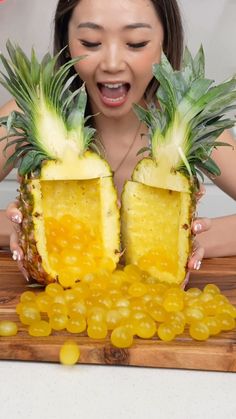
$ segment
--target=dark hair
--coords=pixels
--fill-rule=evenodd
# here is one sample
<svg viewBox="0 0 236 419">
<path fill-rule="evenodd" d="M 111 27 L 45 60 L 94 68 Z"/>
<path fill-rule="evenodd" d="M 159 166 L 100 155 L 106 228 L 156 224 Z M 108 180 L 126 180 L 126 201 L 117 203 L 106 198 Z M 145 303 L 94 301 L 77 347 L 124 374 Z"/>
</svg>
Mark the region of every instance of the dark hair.
<svg viewBox="0 0 236 419">
<path fill-rule="evenodd" d="M 183 30 L 179 8 L 176 0 L 151 0 L 163 26 L 164 34 L 163 50 L 174 69 L 179 69 L 181 64 L 183 49 Z M 68 25 L 74 9 L 80 1 L 78 0 L 59 0 L 58 3 L 55 14 L 54 39 L 54 53 L 57 53 L 68 44 Z M 68 49 L 66 48 L 59 57 L 58 64 L 59 66 L 67 62 L 69 58 Z M 148 86 L 146 94 L 149 96 L 154 94 L 158 85 L 156 81 L 152 80 Z M 79 87 L 82 83 L 81 79 L 77 77 L 74 82 L 73 88 Z M 71 75 L 75 71 L 71 68 Z"/>
</svg>

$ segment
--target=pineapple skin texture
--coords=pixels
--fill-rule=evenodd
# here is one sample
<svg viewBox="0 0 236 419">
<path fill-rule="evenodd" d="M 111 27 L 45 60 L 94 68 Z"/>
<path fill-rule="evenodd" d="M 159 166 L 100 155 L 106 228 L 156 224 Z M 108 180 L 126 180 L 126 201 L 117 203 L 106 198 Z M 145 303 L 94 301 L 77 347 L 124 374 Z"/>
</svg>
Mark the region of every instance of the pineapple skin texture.
<svg viewBox="0 0 236 419">
<path fill-rule="evenodd" d="M 128 181 L 125 186 L 122 196 L 122 211 L 121 216 L 122 224 L 122 243 L 125 254 L 125 262 L 138 265 L 152 276 L 156 277 L 162 282 L 181 285 L 185 278 L 187 271 L 187 261 L 192 249 L 193 237 L 191 231 L 191 225 L 196 206 L 195 197 L 190 181 L 183 174 L 166 172 L 161 168 L 150 158 L 144 158 L 136 167 L 133 174 L 132 181 Z M 146 262 L 142 264 L 143 256 L 151 254 L 151 261 L 159 259 L 159 261 L 154 268 L 150 260 L 150 265 Z"/>
<path fill-rule="evenodd" d="M 117 200 L 117 195 L 114 186 L 109 166 L 104 160 L 92 152 L 87 151 L 81 158 L 76 158 L 71 166 L 65 166 L 63 161 L 60 167 L 60 163 L 50 161 L 44 164 L 39 178 L 23 178 L 20 188 L 19 201 L 19 208 L 22 212 L 23 218 L 19 235 L 19 244 L 22 248 L 24 253 L 23 265 L 30 277 L 43 285 L 58 281 L 58 271 L 51 265 L 49 261 L 45 237 L 44 213 L 43 194 L 43 188 L 40 181 L 52 182 L 62 182 L 68 180 L 76 184 L 77 181 L 98 181 L 98 189 L 95 195 L 99 196 L 100 202 L 95 215 L 89 206 L 86 196 L 83 205 L 83 211 L 90 218 L 98 219 L 101 227 L 104 256 L 111 258 L 115 264 L 118 263 L 120 254 L 120 217 Z M 57 196 L 46 199 L 50 214 L 52 217 L 54 209 L 54 201 L 56 209 L 57 200 Z M 70 189 L 67 184 L 64 189 L 64 195 L 66 199 L 70 194 Z M 81 204 L 75 198 L 73 204 L 75 209 Z M 70 208 L 72 201 L 68 201 Z M 80 194 L 80 199 L 85 197 Z M 82 187 L 86 192 L 86 187 Z M 66 206 L 62 201 L 62 206 Z M 76 191 L 76 185 L 73 190 Z M 74 169 L 76 164 L 77 170 Z M 90 179 L 87 178 L 89 173 Z M 65 212 L 67 215 L 67 208 Z"/>
<path fill-rule="evenodd" d="M 34 219 L 41 214 L 34 214 L 34 200 L 32 192 L 34 186 L 31 181 L 26 181 L 24 178 L 20 187 L 20 193 L 18 198 L 19 202 L 19 208 L 21 211 L 23 216 L 20 233 L 19 234 L 19 243 L 24 253 L 24 257 L 22 262 L 24 267 L 29 275 L 29 277 L 35 279 L 39 283 L 43 285 L 56 281 L 57 277 L 51 273 L 47 272 L 43 267 L 42 261 L 42 256 L 39 254 L 35 237 L 34 230 L 35 226 Z"/>
</svg>

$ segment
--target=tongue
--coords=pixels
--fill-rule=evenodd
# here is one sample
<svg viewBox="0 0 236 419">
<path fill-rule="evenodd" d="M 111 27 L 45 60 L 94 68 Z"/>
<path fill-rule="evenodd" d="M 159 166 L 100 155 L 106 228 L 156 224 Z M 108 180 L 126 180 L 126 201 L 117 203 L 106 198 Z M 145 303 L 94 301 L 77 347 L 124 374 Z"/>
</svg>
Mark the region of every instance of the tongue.
<svg viewBox="0 0 236 419">
<path fill-rule="evenodd" d="M 125 96 L 127 93 L 127 86 L 125 85 L 123 85 L 117 88 L 109 88 L 103 85 L 101 85 L 100 88 L 100 90 L 103 96 L 112 99 L 116 99 Z"/>
</svg>

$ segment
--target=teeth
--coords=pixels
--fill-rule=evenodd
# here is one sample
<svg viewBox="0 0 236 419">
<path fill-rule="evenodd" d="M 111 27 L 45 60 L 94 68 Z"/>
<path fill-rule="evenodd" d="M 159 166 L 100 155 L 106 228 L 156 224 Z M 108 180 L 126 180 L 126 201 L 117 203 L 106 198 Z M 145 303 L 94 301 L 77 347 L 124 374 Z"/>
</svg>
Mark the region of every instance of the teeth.
<svg viewBox="0 0 236 419">
<path fill-rule="evenodd" d="M 118 102 L 124 99 L 125 96 L 121 96 L 121 97 L 115 99 L 113 98 L 109 98 L 108 100 L 108 98 L 106 99 L 113 103 Z"/>
<path fill-rule="evenodd" d="M 106 83 L 105 82 L 104 86 L 111 89 L 115 89 L 123 86 L 123 83 L 110 84 Z"/>
</svg>

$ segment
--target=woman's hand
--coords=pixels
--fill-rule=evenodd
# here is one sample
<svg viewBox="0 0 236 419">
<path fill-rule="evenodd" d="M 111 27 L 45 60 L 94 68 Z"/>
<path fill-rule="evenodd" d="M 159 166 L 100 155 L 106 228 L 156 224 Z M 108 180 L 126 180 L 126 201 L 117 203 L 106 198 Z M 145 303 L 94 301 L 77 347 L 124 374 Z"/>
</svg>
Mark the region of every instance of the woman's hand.
<svg viewBox="0 0 236 419">
<path fill-rule="evenodd" d="M 22 261 L 24 257 L 23 251 L 19 245 L 18 235 L 19 229 L 19 227 L 22 221 L 22 214 L 19 210 L 17 201 L 10 203 L 6 211 L 7 216 L 13 224 L 13 232 L 11 233 L 10 240 L 10 249 L 12 253 L 12 256 L 13 260 L 17 261 L 19 268 L 26 279 L 28 282 L 29 278 L 28 275 L 24 267 L 23 266 Z"/>
<path fill-rule="evenodd" d="M 188 269 L 192 270 L 192 269 L 196 270 L 200 270 L 202 260 L 204 256 L 204 248 L 199 245 L 197 239 L 194 240 L 194 241 L 192 254 L 188 262 Z M 203 232 L 208 231 L 211 227 L 211 220 L 208 218 L 197 218 L 193 221 L 192 226 L 192 234 L 197 235 Z M 201 184 L 200 188 L 196 195 L 197 202 L 200 200 L 205 193 L 205 189 L 204 185 Z"/>
<path fill-rule="evenodd" d="M 194 241 L 192 254 L 188 262 L 188 268 L 190 269 L 198 270 L 200 269 L 202 260 L 204 256 L 204 248 L 199 245 L 197 239 L 194 240 Z M 198 218 L 193 221 L 192 226 L 192 231 L 194 235 L 196 235 L 209 230 L 211 227 L 211 220 L 208 218 Z"/>
</svg>

